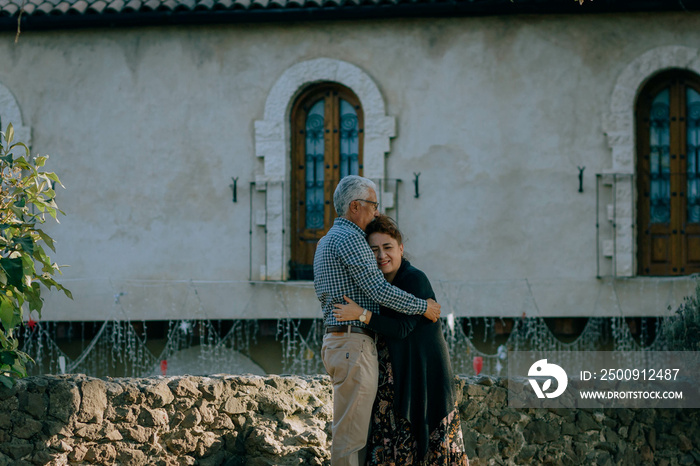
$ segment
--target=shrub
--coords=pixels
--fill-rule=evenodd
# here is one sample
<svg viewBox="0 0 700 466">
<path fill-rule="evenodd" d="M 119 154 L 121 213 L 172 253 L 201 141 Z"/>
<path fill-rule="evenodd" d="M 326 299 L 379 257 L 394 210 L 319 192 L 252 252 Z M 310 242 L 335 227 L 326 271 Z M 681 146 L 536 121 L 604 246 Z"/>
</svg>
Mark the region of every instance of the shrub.
<svg viewBox="0 0 700 466">
<path fill-rule="evenodd" d="M 30 316 L 34 310 L 40 318 L 43 302 L 41 295 L 42 286 L 48 289 L 55 288 L 64 292 L 71 299 L 71 292 L 55 281 L 53 276 L 61 270 L 44 251 L 42 243 L 55 252 L 53 239 L 38 227 L 45 222 L 47 213 L 57 221 L 57 213 L 64 214 L 58 208 L 55 201 L 54 183 L 62 184 L 54 173 L 39 171 L 49 156 L 31 157 L 28 147 L 22 142 L 13 143 L 14 135 L 13 127 L 9 123 L 6 132 L 0 134 L 0 350 L 0 382 L 11 387 L 15 377 L 26 377 L 26 365 L 32 359 L 19 349 L 19 343 L 15 332 L 22 323 L 25 312 Z"/>
</svg>

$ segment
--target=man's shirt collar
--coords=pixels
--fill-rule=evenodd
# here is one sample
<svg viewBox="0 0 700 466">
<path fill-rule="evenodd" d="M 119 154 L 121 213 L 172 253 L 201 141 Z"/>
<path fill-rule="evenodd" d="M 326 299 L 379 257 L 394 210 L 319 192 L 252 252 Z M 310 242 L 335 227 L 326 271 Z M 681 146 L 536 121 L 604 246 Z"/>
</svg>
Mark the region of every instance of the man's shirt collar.
<svg viewBox="0 0 700 466">
<path fill-rule="evenodd" d="M 351 221 L 343 217 L 337 217 L 334 222 L 334 225 L 336 225 L 352 229 L 364 236 L 365 236 L 365 233 L 358 225 Z"/>
</svg>

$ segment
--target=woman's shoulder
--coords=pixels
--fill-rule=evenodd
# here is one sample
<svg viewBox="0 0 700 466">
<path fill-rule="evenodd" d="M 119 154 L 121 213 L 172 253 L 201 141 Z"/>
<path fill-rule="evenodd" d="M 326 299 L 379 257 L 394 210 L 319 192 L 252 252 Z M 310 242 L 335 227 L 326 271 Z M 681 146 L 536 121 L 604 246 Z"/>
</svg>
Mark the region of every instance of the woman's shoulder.
<svg viewBox="0 0 700 466">
<path fill-rule="evenodd" d="M 402 269 L 399 276 L 395 277 L 404 285 L 399 287 L 423 299 L 428 297 L 432 297 L 433 291 L 427 276 L 423 271 L 411 265 L 408 261 L 404 260 L 404 264 L 402 264 Z"/>
<path fill-rule="evenodd" d="M 404 259 L 403 264 L 404 266 L 402 272 L 402 276 L 406 278 L 422 280 L 428 280 L 427 275 L 421 270 L 414 266 L 408 261 Z"/>
</svg>

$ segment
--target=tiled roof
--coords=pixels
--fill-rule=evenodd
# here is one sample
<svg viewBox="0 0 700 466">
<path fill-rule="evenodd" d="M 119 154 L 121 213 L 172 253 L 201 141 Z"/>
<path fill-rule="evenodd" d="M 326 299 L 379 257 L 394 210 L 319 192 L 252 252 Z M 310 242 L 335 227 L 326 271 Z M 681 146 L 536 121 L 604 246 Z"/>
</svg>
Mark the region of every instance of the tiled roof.
<svg viewBox="0 0 700 466">
<path fill-rule="evenodd" d="M 17 16 L 22 9 L 21 19 L 23 27 L 96 27 L 105 25 L 210 22 L 214 21 L 291 20 L 324 18 L 339 19 L 397 16 L 433 16 L 550 13 L 589 13 L 623 11 L 700 11 L 700 0 L 584 0 L 583 4 L 579 4 L 579 0 L 0 0 L 0 28 L 5 29 L 17 26 Z"/>
</svg>

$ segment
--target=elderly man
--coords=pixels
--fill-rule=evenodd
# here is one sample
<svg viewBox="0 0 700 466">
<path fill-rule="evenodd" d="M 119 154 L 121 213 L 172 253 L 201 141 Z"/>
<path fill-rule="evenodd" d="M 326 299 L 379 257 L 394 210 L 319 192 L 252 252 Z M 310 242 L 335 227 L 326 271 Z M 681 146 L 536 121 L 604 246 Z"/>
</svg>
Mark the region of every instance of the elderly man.
<svg viewBox="0 0 700 466">
<path fill-rule="evenodd" d="M 374 334 L 362 323 L 364 315 L 357 321 L 338 323 L 333 316 L 333 304 L 344 303 L 343 296 L 347 296 L 369 311 L 377 312 L 380 304 L 407 314 L 421 314 L 435 322 L 440 316 L 440 305 L 433 300 L 421 300 L 389 284 L 376 265 L 376 259 L 365 238 L 364 229 L 379 214 L 375 185 L 371 180 L 358 176 L 347 176 L 340 181 L 334 193 L 334 205 L 338 215 L 332 228 L 318 243 L 314 259 L 314 283 L 317 296 L 321 302 L 326 331 L 323 342 L 322 355 L 324 365 L 332 380 L 334 396 L 331 457 L 332 466 L 358 466 L 364 463 L 365 450 L 372 409 L 378 382 L 378 365 Z"/>
</svg>

